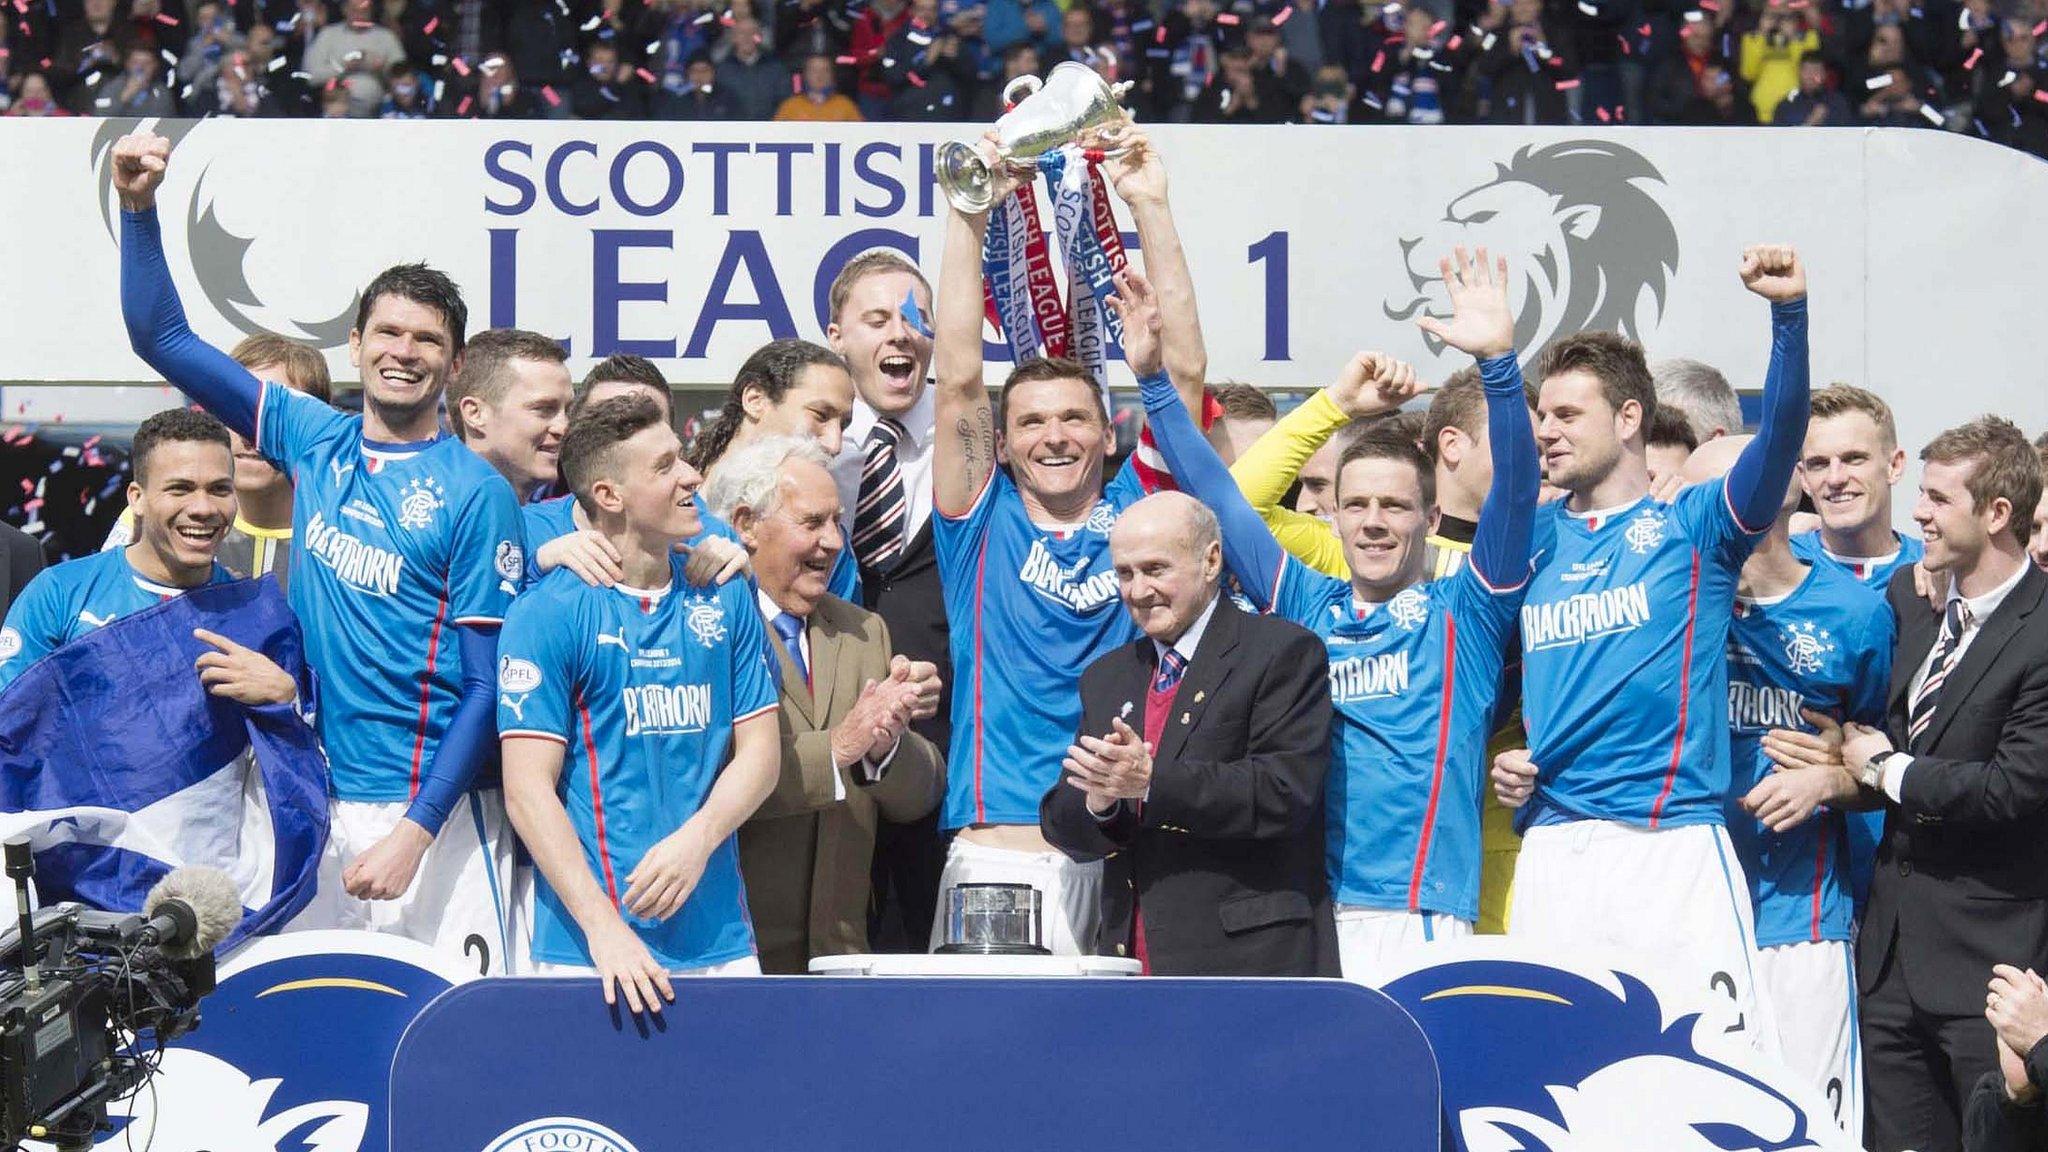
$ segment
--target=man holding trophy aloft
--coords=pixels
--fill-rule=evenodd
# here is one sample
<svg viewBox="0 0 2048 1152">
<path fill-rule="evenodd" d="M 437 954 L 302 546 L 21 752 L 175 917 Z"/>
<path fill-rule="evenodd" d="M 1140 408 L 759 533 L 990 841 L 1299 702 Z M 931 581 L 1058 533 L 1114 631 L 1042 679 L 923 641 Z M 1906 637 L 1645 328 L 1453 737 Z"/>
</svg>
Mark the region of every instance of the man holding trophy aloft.
<svg viewBox="0 0 2048 1152">
<path fill-rule="evenodd" d="M 1103 301 L 1122 257 L 1101 176 L 1129 209 L 1161 308 L 1165 367 L 1192 412 L 1201 412 L 1206 359 L 1190 277 L 1168 204 L 1166 173 L 1157 153 L 1116 104 L 1114 93 L 1084 66 L 1062 65 L 965 155 L 955 146 L 939 165 L 951 203 L 935 311 L 936 426 L 934 473 L 935 534 L 957 681 L 942 828 L 954 833 L 941 885 L 941 912 L 950 913 L 958 885 L 1004 884 L 1042 913 L 1045 947 L 1061 955 L 1091 952 L 1099 916 L 1100 864 L 1073 862 L 1049 845 L 1038 830 L 1038 801 L 1056 781 L 1079 720 L 1078 676 L 1097 657 L 1139 635 L 1121 604 L 1108 536 L 1119 512 L 1146 494 L 1136 457 L 1105 487 L 1103 469 L 1114 445 L 1102 372 L 1119 327 Z M 982 330 L 985 299 L 993 297 L 1018 360 L 996 410 L 984 381 Z M 1029 184 L 1034 168 L 1046 172 L 1069 274 L 1070 307 L 1058 301 Z M 941 914 L 932 943 L 944 944 L 951 915 Z M 990 239 L 992 213 L 1002 234 Z"/>
</svg>

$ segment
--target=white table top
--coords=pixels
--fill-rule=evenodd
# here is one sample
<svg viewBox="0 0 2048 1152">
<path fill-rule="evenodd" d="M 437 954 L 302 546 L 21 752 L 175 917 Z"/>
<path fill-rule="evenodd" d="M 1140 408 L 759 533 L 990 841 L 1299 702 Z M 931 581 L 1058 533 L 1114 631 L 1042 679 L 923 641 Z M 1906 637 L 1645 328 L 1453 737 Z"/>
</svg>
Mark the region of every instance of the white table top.
<svg viewBox="0 0 2048 1152">
<path fill-rule="evenodd" d="M 1141 967 L 1136 959 L 1094 956 L 933 954 L 858 954 L 817 957 L 810 962 L 809 971 L 814 974 L 853 976 L 1118 977 L 1139 975 Z"/>
</svg>

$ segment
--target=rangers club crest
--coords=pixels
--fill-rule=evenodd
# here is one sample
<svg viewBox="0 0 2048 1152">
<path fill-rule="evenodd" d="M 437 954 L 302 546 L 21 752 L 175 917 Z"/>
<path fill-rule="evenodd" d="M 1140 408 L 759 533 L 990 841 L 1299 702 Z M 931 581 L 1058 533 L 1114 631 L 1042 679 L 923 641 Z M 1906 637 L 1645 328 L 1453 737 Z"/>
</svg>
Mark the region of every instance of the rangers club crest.
<svg viewBox="0 0 2048 1152">
<path fill-rule="evenodd" d="M 723 610 L 715 600 L 701 600 L 692 604 L 687 611 L 685 620 L 686 626 L 692 636 L 699 644 L 708 649 L 725 640 L 727 632 L 725 627 Z"/>
<path fill-rule="evenodd" d="M 1659 547 L 1665 539 L 1665 522 L 1662 514 L 1653 508 L 1646 508 L 1633 519 L 1625 530 L 1624 539 L 1633 554 L 1643 555 Z"/>
<path fill-rule="evenodd" d="M 1426 620 L 1428 615 L 1428 605 L 1426 597 L 1418 590 L 1412 587 L 1404 590 L 1388 602 L 1385 609 L 1392 621 L 1404 629 L 1412 631 Z"/>
<path fill-rule="evenodd" d="M 434 514 L 445 505 L 444 492 L 439 482 L 431 477 L 420 476 L 409 480 L 401 492 L 398 521 L 402 527 L 412 530 L 423 529 L 432 523 Z"/>
<path fill-rule="evenodd" d="M 1109 501 L 1104 500 L 1097 503 L 1091 511 L 1085 525 L 1086 530 L 1102 535 L 1108 535 L 1118 519 L 1118 511 Z"/>
<path fill-rule="evenodd" d="M 1794 622 L 1780 631 L 1785 646 L 1784 652 L 1789 670 L 1796 675 L 1812 674 L 1821 670 L 1827 657 L 1836 650 L 1831 634 L 1809 621 Z"/>
</svg>

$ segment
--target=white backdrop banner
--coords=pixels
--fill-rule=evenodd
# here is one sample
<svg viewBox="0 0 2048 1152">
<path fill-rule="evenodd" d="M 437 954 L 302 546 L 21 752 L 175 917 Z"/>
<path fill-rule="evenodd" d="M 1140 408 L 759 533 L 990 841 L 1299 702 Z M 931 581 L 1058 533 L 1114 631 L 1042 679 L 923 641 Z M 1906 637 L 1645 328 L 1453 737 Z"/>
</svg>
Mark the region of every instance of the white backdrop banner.
<svg viewBox="0 0 2048 1152">
<path fill-rule="evenodd" d="M 2048 418 L 2035 330 L 2043 300 L 2032 277 L 2048 265 L 2048 165 L 1956 134 L 1917 131 L 1447 128 L 1156 128 L 1202 305 L 1213 376 L 1276 386 L 1320 385 L 1355 349 L 1384 348 L 1439 379 L 1463 359 L 1428 345 L 1411 321 L 1446 304 L 1434 263 L 1454 243 L 1485 244 L 1512 257 L 1522 347 L 1583 327 L 1618 329 L 1645 341 L 1653 357 L 1692 356 L 1718 365 L 1742 388 L 1758 387 L 1768 354 L 1767 306 L 1742 291 L 1735 270 L 1745 243 L 1793 242 L 1811 267 L 1815 381 L 1861 381 L 1891 398 L 1908 430 L 1931 430 L 1978 411 L 2002 410 L 2037 430 Z M 178 144 L 160 206 L 173 272 L 198 332 L 224 345 L 251 331 L 272 330 L 324 347 L 342 381 L 356 291 L 387 264 L 423 259 L 452 273 L 470 300 L 472 330 L 516 324 L 564 339 L 575 371 L 614 351 L 652 356 L 677 383 L 720 384 L 767 338 L 822 335 L 827 285 L 848 256 L 875 245 L 903 248 L 935 274 L 946 202 L 929 174 L 933 147 L 962 126 L 597 123 L 165 122 Z M 122 331 L 107 158 L 113 139 L 139 122 L 75 120 L 0 124 L 0 265 L 10 270 L 0 346 L 0 381 L 150 381 Z"/>
</svg>

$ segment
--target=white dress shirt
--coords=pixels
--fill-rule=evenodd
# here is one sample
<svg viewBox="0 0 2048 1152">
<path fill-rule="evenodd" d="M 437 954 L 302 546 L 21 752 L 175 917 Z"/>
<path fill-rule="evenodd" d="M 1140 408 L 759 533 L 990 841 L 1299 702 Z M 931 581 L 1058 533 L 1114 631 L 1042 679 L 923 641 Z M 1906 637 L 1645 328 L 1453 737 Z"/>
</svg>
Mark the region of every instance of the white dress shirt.
<svg viewBox="0 0 2048 1152">
<path fill-rule="evenodd" d="M 928 382 L 916 404 L 900 419 L 906 433 L 897 445 L 898 465 L 906 496 L 905 543 L 914 538 L 931 514 L 933 503 L 932 484 L 936 423 L 934 386 Z M 844 517 L 851 532 L 869 436 L 881 416 L 863 399 L 856 396 L 853 414 L 831 468 L 840 492 Z"/>
<path fill-rule="evenodd" d="M 2029 570 L 2031 564 L 2023 558 L 2013 575 L 2000 585 L 1975 597 L 1962 597 L 1952 584 L 1947 602 L 1962 601 L 1967 613 L 1966 620 L 1951 662 L 1951 668 L 1960 664 L 1965 654 L 1984 624 L 1997 610 Z M 1914 758 L 1903 751 L 1886 761 L 1882 771 L 1881 784 L 1884 791 L 1894 802 L 1901 802 L 1903 776 Z M 1907 700 L 1911 701 L 1932 670 L 1934 661 L 1940 653 L 1941 647 L 1938 637 L 1909 684 Z"/>
</svg>

